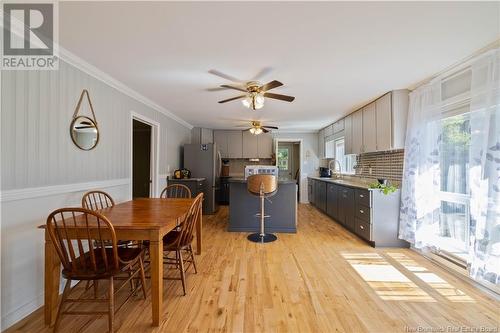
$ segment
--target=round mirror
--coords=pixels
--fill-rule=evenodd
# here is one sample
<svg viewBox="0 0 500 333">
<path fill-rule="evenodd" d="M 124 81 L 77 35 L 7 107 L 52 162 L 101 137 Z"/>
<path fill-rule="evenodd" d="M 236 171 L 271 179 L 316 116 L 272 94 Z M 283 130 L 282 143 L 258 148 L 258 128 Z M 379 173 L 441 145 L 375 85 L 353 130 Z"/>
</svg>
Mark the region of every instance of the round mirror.
<svg viewBox="0 0 500 333">
<path fill-rule="evenodd" d="M 83 150 L 90 150 L 94 148 L 97 144 L 99 140 L 99 132 L 96 123 L 91 118 L 84 116 L 79 116 L 74 118 L 71 124 L 70 128 L 70 132 L 72 140 L 76 146 Z"/>
</svg>

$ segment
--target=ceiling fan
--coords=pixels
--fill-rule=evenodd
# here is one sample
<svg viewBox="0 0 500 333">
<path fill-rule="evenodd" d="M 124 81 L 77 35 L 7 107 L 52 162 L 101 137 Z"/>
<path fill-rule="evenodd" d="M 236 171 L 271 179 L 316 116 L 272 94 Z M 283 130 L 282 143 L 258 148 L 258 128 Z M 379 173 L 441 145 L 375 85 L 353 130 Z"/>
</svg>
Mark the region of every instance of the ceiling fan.
<svg viewBox="0 0 500 333">
<path fill-rule="evenodd" d="M 260 121 L 252 121 L 251 123 L 251 127 L 245 130 L 246 131 L 251 131 L 249 132 L 255 135 L 258 135 L 262 133 L 267 133 L 271 130 L 269 129 L 278 129 L 278 127 L 274 126 L 266 126 L 262 125 Z"/>
<path fill-rule="evenodd" d="M 253 81 L 243 82 L 233 77 L 215 70 L 209 70 L 210 73 L 227 79 L 236 83 L 236 85 L 229 85 L 225 84 L 220 86 L 220 88 L 237 90 L 246 93 L 241 95 L 220 101 L 217 103 L 224 103 L 243 98 L 242 103 L 245 107 L 255 110 L 260 109 L 264 106 L 265 97 L 290 102 L 292 102 L 296 97 L 286 95 L 271 93 L 267 92 L 270 90 L 284 85 L 280 81 L 274 80 L 263 85 L 257 81 Z M 264 69 L 258 76 L 263 75 Z"/>
</svg>

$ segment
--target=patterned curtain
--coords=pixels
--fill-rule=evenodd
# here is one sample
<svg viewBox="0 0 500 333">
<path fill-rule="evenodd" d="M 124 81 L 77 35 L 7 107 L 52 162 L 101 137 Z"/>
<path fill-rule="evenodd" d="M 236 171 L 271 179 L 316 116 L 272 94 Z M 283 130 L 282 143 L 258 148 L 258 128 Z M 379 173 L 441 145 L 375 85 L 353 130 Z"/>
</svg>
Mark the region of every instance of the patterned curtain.
<svg viewBox="0 0 500 333">
<path fill-rule="evenodd" d="M 500 49 L 495 49 L 471 61 L 469 77 L 470 85 L 462 106 L 454 106 L 455 100 L 444 98 L 444 83 L 447 78 L 437 78 L 430 83 L 417 89 L 410 94 L 410 106 L 408 118 L 401 200 L 399 236 L 413 244 L 417 248 L 428 247 L 437 250 L 442 249 L 459 252 L 466 259 L 471 277 L 479 281 L 492 283 L 498 286 L 500 278 Z"/>
</svg>

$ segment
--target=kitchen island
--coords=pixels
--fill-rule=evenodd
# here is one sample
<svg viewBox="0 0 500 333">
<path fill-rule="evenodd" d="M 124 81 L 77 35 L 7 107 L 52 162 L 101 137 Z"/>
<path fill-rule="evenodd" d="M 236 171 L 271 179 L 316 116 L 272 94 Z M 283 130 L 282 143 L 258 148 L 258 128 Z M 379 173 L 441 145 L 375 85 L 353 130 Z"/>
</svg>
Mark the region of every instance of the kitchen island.
<svg viewBox="0 0 500 333">
<path fill-rule="evenodd" d="M 294 233 L 298 230 L 296 226 L 297 220 L 297 183 L 293 180 L 280 180 L 278 183 L 278 190 L 276 194 L 265 201 L 265 214 L 271 216 L 265 219 L 265 226 L 266 232 L 275 233 Z M 229 181 L 230 190 L 229 211 L 229 222 L 228 231 L 237 232 L 258 232 L 260 225 L 259 219 L 256 215 L 260 210 L 260 198 L 251 194 L 247 191 L 247 181 L 242 178 L 231 178 Z"/>
</svg>

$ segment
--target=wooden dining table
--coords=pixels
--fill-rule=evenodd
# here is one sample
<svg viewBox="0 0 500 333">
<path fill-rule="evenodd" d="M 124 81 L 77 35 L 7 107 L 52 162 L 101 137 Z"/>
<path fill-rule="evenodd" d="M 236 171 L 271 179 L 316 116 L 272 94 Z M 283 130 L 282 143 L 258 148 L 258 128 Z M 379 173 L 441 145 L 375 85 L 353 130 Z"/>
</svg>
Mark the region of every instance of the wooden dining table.
<svg viewBox="0 0 500 333">
<path fill-rule="evenodd" d="M 140 198 L 118 204 L 112 207 L 99 210 L 99 212 L 109 219 L 113 225 L 118 240 L 149 240 L 149 246 L 151 274 L 152 320 L 153 326 L 159 326 L 161 318 L 163 299 L 163 237 L 177 225 L 184 217 L 195 199 L 153 198 Z M 50 325 L 54 322 L 58 306 L 61 265 L 59 257 L 47 231 L 45 229 L 45 303 L 44 312 L 46 325 Z M 202 216 L 201 211 L 196 226 L 196 253 L 201 255 L 202 247 Z M 42 225 L 38 228 L 46 229 L 46 225 Z"/>
</svg>

